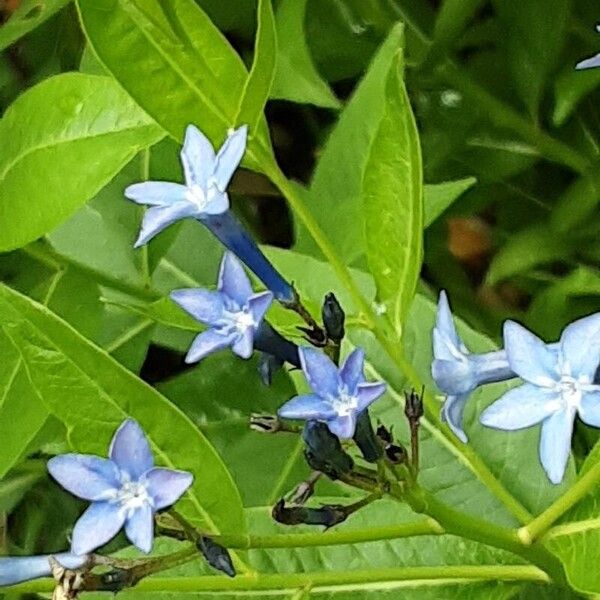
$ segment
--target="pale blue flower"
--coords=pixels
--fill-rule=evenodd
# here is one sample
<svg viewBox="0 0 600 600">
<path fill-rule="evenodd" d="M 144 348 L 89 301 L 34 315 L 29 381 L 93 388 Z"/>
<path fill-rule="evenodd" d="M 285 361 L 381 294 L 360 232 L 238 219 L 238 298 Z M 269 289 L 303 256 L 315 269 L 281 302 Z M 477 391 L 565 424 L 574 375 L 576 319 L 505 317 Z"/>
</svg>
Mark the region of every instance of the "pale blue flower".
<svg viewBox="0 0 600 600">
<path fill-rule="evenodd" d="M 207 330 L 201 333 L 194 339 L 185 359 L 187 363 L 195 363 L 212 353 L 228 347 L 241 358 L 248 359 L 253 353 L 255 335 L 265 315 L 273 300 L 273 294 L 268 291 L 254 294 L 250 281 L 241 264 L 232 253 L 226 252 L 221 263 L 216 292 L 200 288 L 192 289 L 182 289 L 171 292 L 170 297 L 181 307 L 199 321 L 208 326 Z"/>
<path fill-rule="evenodd" d="M 81 556 L 69 553 L 59 553 L 54 555 L 18 557 L 0 557 L 0 586 L 7 586 L 16 584 L 22 582 L 44 577 L 49 577 L 52 573 L 52 568 L 50 562 L 51 556 L 62 566 L 67 569 L 77 569 L 83 567 L 90 558 L 86 555 Z"/>
<path fill-rule="evenodd" d="M 324 422 L 332 433 L 342 439 L 348 439 L 354 436 L 358 415 L 385 392 L 386 384 L 382 382 L 366 383 L 363 372 L 364 364 L 364 353 L 361 348 L 353 351 L 339 370 L 326 354 L 310 347 L 301 347 L 299 351 L 302 369 L 313 393 L 294 397 L 278 410 L 279 417 L 291 419 L 316 420 Z"/>
<path fill-rule="evenodd" d="M 553 349 L 522 326 L 512 321 L 506 321 L 504 329 L 504 340 L 510 367 L 526 382 L 521 386 L 511 389 L 484 411 L 480 420 L 486 426 L 504 430 L 516 430 L 542 423 L 540 443 L 540 460 L 550 480 L 556 485 L 562 481 L 569 456 L 574 419 L 577 414 L 588 425 L 600 427 L 600 385 L 592 383 L 600 360 L 600 312 L 573 322 L 564 329 L 557 348 Z"/>
<path fill-rule="evenodd" d="M 53 478 L 69 492 L 92 503 L 76 523 L 72 535 L 72 552 L 78 555 L 87 554 L 106 543 L 116 535 L 123 526 L 130 541 L 146 554 L 152 549 L 154 514 L 176 502 L 192 483 L 193 476 L 186 472 L 154 467 L 154 462 L 148 441 L 138 423 L 132 419 L 127 419 L 117 430 L 111 442 L 108 460 L 91 455 L 69 454 L 54 457 L 48 463 L 48 469 Z"/>
<path fill-rule="evenodd" d="M 578 63 L 575 68 L 579 70 L 600 67 L 600 53 L 592 57 L 584 60 Z M 600 25 L 596 25 L 596 29 L 600 34 Z"/>
</svg>

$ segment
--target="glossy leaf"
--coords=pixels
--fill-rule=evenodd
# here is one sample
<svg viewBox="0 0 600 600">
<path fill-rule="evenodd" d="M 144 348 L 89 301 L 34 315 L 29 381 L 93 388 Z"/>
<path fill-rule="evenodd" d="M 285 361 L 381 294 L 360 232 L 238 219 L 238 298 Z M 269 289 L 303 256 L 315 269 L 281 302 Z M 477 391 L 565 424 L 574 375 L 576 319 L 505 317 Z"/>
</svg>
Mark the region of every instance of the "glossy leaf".
<svg viewBox="0 0 600 600">
<path fill-rule="evenodd" d="M 475 178 L 470 177 L 455 181 L 450 181 L 437 184 L 424 185 L 423 216 L 423 225 L 425 229 L 430 225 L 465 192 L 477 183 Z"/>
<path fill-rule="evenodd" d="M 0 221 L 12 224 L 0 230 L 0 252 L 20 247 L 48 232 L 67 218 L 102 188 L 138 151 L 162 138 L 162 132 L 122 91 L 110 78 L 70 73 L 45 80 L 18 98 L 0 121 L 0 137 L 12 141 L 0 147 Z M 86 176 L 76 176 L 77 172 Z"/>
</svg>

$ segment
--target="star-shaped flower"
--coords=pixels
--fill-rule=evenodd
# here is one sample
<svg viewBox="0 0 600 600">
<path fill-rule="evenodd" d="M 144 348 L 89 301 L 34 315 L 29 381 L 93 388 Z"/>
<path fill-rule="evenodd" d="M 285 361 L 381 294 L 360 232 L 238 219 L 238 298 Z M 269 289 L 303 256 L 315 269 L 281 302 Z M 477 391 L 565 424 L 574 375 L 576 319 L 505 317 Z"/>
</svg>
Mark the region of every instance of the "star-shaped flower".
<svg viewBox="0 0 600 600">
<path fill-rule="evenodd" d="M 69 553 L 61 553 L 54 555 L 29 556 L 17 557 L 0 557 L 0 586 L 6 586 L 43 577 L 49 577 L 52 573 L 52 568 L 50 560 L 53 557 L 59 564 L 68 569 L 77 569 L 83 567 L 88 560 L 88 555 L 81 556 Z"/>
<path fill-rule="evenodd" d="M 209 354 L 230 346 L 235 354 L 243 358 L 250 358 L 253 352 L 255 335 L 273 299 L 273 294 L 267 291 L 255 294 L 252 289 L 251 284 L 241 264 L 232 253 L 226 252 L 223 258 L 218 279 L 217 292 L 199 288 L 175 290 L 170 295 L 173 300 L 196 319 L 209 326 L 207 330 L 199 334 L 193 342 L 186 357 L 186 362 L 191 363 L 197 362 Z"/>
<path fill-rule="evenodd" d="M 600 67 L 600 53 L 592 57 L 584 60 L 578 63 L 575 68 L 579 70 L 593 68 Z M 600 25 L 596 25 L 596 29 L 600 34 Z"/>
<path fill-rule="evenodd" d="M 127 186 L 125 196 L 139 204 L 145 204 L 151 207 L 144 215 L 141 231 L 135 244 L 135 248 L 145 244 L 166 227 L 179 220 L 189 217 L 200 219 L 226 212 L 229 208 L 229 200 L 226 189 L 245 152 L 247 132 L 245 125 L 230 133 L 222 146 L 216 154 L 209 140 L 193 125 L 188 125 L 181 154 L 181 159 L 184 171 L 185 184 L 160 181 L 148 181 Z"/>
<path fill-rule="evenodd" d="M 525 380 L 524 384 L 510 390 L 483 412 L 481 422 L 486 426 L 506 430 L 516 430 L 529 427 L 541 422 L 540 460 L 550 480 L 556 485 L 562 481 L 569 456 L 574 419 L 577 414 L 588 425 L 600 427 L 600 386 L 593 383 L 594 376 L 600 360 L 600 312 L 578 320 L 565 327 L 556 350 L 551 348 L 529 331 L 515 322 L 509 321 L 505 323 L 504 338 L 508 359 L 512 370 Z"/>
<path fill-rule="evenodd" d="M 132 419 L 126 419 L 115 433 L 110 446 L 108 459 L 90 455 L 68 454 L 55 457 L 48 462 L 48 469 L 53 478 L 69 492 L 92 503 L 77 522 L 73 530 L 71 551 L 78 555 L 87 554 L 106 543 L 116 535 L 123 526 L 130 541 L 146 554 L 152 549 L 154 513 L 175 503 L 193 482 L 193 476 L 186 472 L 154 467 L 154 462 L 148 441 L 138 423 Z"/>
<path fill-rule="evenodd" d="M 314 393 L 294 397 L 280 408 L 278 412 L 280 417 L 291 419 L 314 420 L 325 422 L 332 433 L 342 439 L 348 439 L 354 436 L 358 415 L 385 392 L 386 384 L 382 382 L 365 382 L 363 371 L 364 365 L 364 352 L 360 349 L 355 349 L 348 357 L 340 369 L 322 352 L 309 347 L 302 347 L 299 351 L 303 372 Z"/>
</svg>

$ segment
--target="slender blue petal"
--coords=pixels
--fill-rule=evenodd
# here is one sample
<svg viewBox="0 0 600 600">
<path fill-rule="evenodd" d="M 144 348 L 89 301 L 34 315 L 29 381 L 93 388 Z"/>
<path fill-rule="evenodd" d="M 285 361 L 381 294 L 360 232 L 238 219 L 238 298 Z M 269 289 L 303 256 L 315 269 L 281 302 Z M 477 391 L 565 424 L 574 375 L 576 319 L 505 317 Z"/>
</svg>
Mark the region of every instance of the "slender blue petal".
<svg viewBox="0 0 600 600">
<path fill-rule="evenodd" d="M 134 247 L 137 248 L 144 245 L 160 232 L 173 223 L 184 218 L 193 216 L 197 214 L 198 210 L 196 206 L 190 202 L 186 201 L 181 201 L 168 206 L 155 206 L 147 210 L 144 215 L 140 232 Z"/>
<path fill-rule="evenodd" d="M 278 415 L 282 418 L 304 420 L 328 420 L 336 417 L 337 413 L 333 408 L 331 403 L 324 400 L 316 394 L 307 394 L 294 397 L 283 405 L 278 411 Z"/>
<path fill-rule="evenodd" d="M 346 359 L 339 372 L 339 376 L 342 382 L 351 393 L 353 393 L 359 383 L 364 382 L 364 376 L 363 372 L 365 356 L 364 351 L 360 348 L 356 348 Z"/>
<path fill-rule="evenodd" d="M 516 375 L 509 366 L 507 355 L 505 350 L 500 350 L 479 354 L 470 354 L 468 358 L 475 373 L 478 386 L 487 383 L 505 381 L 516 377 Z M 549 344 L 549 349 L 553 346 Z"/>
<path fill-rule="evenodd" d="M 208 183 L 214 172 L 216 158 L 212 144 L 198 128 L 190 124 L 186 130 L 184 142 L 181 152 L 181 159 L 184 170 L 186 184 L 190 187 L 196 185 L 204 189 L 208 187 Z"/>
<path fill-rule="evenodd" d="M 568 363 L 573 377 L 577 379 L 586 377 L 588 382 L 592 381 L 600 361 L 600 312 L 574 321 L 565 328 L 560 338 L 562 356 L 562 360 Z"/>
<path fill-rule="evenodd" d="M 269 291 L 254 294 L 248 301 L 248 305 L 254 321 L 258 325 L 263 320 L 264 316 L 271 305 L 273 301 L 273 294 Z"/>
<path fill-rule="evenodd" d="M 151 181 L 144 182 L 131 185 L 126 188 L 124 193 L 127 198 L 139 204 L 154 206 L 168 206 L 178 202 L 186 200 L 186 196 L 187 188 L 183 185 L 171 182 Z"/>
<path fill-rule="evenodd" d="M 441 410 L 441 418 L 444 423 L 445 421 L 452 431 L 465 445 L 468 441 L 467 436 L 463 428 L 463 419 L 464 409 L 469 396 L 468 392 L 467 394 L 452 395 L 448 395 Z"/>
<path fill-rule="evenodd" d="M 371 404 L 385 393 L 387 385 L 382 382 L 364 382 L 358 384 L 357 389 L 358 404 L 357 411 L 359 413 L 363 411 Z"/>
<path fill-rule="evenodd" d="M 134 419 L 127 419 L 121 425 L 116 432 L 111 442 L 109 450 L 109 456 L 112 461 L 134 481 L 138 480 L 143 474 L 152 469 L 154 465 L 154 461 L 148 440 L 140 426 Z"/>
<path fill-rule="evenodd" d="M 148 483 L 148 492 L 153 500 L 155 511 L 161 510 L 175 503 L 193 483 L 193 475 L 187 472 L 161 468 L 155 468 L 146 474 L 146 478 Z"/>
<path fill-rule="evenodd" d="M 247 126 L 243 125 L 229 135 L 217 154 L 214 175 L 218 189 L 222 192 L 225 191 L 230 181 L 244 154 L 246 148 Z"/>
<path fill-rule="evenodd" d="M 478 383 L 474 371 L 472 363 L 467 358 L 463 359 L 445 360 L 437 358 L 433 360 L 431 368 L 432 376 L 438 388 L 447 394 L 454 395 L 466 393 L 476 388 Z"/>
<path fill-rule="evenodd" d="M 170 294 L 171 299 L 196 319 L 201 322 L 208 325 L 217 323 L 223 317 L 224 305 L 223 298 L 220 292 L 198 288 L 196 289 L 181 289 L 172 291 Z"/>
<path fill-rule="evenodd" d="M 215 352 L 230 346 L 235 341 L 235 333 L 224 335 L 219 333 L 212 329 L 209 329 L 196 337 L 192 343 L 185 358 L 185 362 L 189 364 L 197 362 L 201 360 L 208 355 Z"/>
<path fill-rule="evenodd" d="M 584 392 L 579 409 L 579 415 L 583 422 L 594 427 L 600 427 L 600 385 L 594 386 L 595 391 L 588 391 Z"/>
<path fill-rule="evenodd" d="M 248 300 L 253 294 L 252 286 L 248 277 L 245 272 L 243 267 L 239 260 L 230 252 L 225 252 L 221 264 L 218 279 L 218 290 L 232 299 L 241 307 L 245 306 Z"/>
<path fill-rule="evenodd" d="M 446 293 L 443 289 L 439 295 L 435 327 L 441 335 L 445 336 L 451 345 L 458 349 L 463 345 L 457 333 Z M 440 346 L 440 352 L 435 354 L 437 358 L 443 358 L 447 359 L 454 358 L 453 354 L 447 355 L 448 350 Z"/>
<path fill-rule="evenodd" d="M 232 345 L 232 351 L 237 355 L 244 359 L 248 359 L 252 356 L 254 348 L 253 343 L 253 337 L 254 337 L 252 328 L 248 328 L 240 335 L 234 341 Z"/>
<path fill-rule="evenodd" d="M 96 502 L 91 504 L 79 519 L 75 525 L 72 536 L 72 552 L 78 555 L 88 554 L 107 543 L 117 534 L 124 524 L 125 520 L 125 511 L 121 510 L 117 503 L 103 502 Z"/>
<path fill-rule="evenodd" d="M 553 484 L 559 484 L 563 479 L 570 452 L 574 418 L 574 411 L 569 409 L 561 409 L 546 419 L 543 424 L 541 429 L 540 446 L 540 460 L 550 480 Z"/>
<path fill-rule="evenodd" d="M 70 569 L 76 569 L 81 567 L 88 561 L 88 556 L 79 556 L 69 553 L 60 553 L 55 555 L 18 557 L 0 557 L 0 586 L 6 586 L 43 577 L 47 577 L 51 575 L 52 571 L 49 559 L 52 556 L 64 567 Z"/>
<path fill-rule="evenodd" d="M 529 383 L 526 383 L 508 391 L 490 406 L 485 409 L 480 418 L 482 424 L 489 427 L 506 430 L 517 430 L 535 425 L 557 410 L 557 403 L 560 399 L 558 394 Z"/>
<path fill-rule="evenodd" d="M 556 354 L 540 339 L 518 323 L 511 321 L 506 321 L 504 325 L 504 340 L 508 361 L 512 370 L 522 378 L 531 383 L 546 386 L 559 379 L 557 368 Z"/>
<path fill-rule="evenodd" d="M 600 53 L 592 57 L 579 62 L 575 68 L 579 70 L 600 67 Z"/>
<path fill-rule="evenodd" d="M 309 347 L 301 347 L 299 351 L 302 368 L 306 378 L 313 391 L 322 396 L 329 396 L 336 397 L 339 391 L 340 381 L 337 368 L 330 358 L 322 352 Z"/>
<path fill-rule="evenodd" d="M 207 194 L 208 200 L 202 208 L 201 214 L 198 215 L 199 220 L 203 220 L 208 217 L 215 215 L 219 215 L 229 210 L 230 206 L 230 203 L 228 194 L 219 192 L 216 187 L 210 187 Z"/>
<path fill-rule="evenodd" d="M 152 548 L 154 529 L 154 519 L 152 510 L 149 504 L 144 504 L 131 513 L 128 517 L 125 524 L 125 533 L 129 540 L 139 549 L 146 554 L 150 552 Z"/>
<path fill-rule="evenodd" d="M 64 488 L 71 493 L 83 499 L 93 501 L 109 497 L 121 486 L 118 469 L 112 461 L 94 456 L 77 454 L 67 454 L 51 458 L 47 464 L 48 471 L 55 480 Z"/>
<path fill-rule="evenodd" d="M 346 439 L 350 439 L 355 435 L 357 416 L 354 411 L 353 413 L 346 415 L 337 417 L 331 420 L 326 421 L 326 424 L 331 432 L 339 438 L 343 440 Z"/>
</svg>

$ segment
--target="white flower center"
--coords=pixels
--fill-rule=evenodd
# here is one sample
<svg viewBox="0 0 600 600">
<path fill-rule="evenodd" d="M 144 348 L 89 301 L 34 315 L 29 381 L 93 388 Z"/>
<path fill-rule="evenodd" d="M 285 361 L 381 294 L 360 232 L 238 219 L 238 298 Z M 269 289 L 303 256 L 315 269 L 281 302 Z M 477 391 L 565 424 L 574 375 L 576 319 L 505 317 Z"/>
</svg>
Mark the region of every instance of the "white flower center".
<svg viewBox="0 0 600 600">
<path fill-rule="evenodd" d="M 582 397 L 582 389 L 579 381 L 571 376 L 569 375 L 563 375 L 560 380 L 556 384 L 555 389 L 560 393 L 563 405 L 569 408 L 579 409 L 580 404 Z"/>
<path fill-rule="evenodd" d="M 223 317 L 224 325 L 223 329 L 225 334 L 230 332 L 233 330 L 240 334 L 244 334 L 248 329 L 257 326 L 250 311 L 246 308 L 238 311 L 224 311 Z"/>
<path fill-rule="evenodd" d="M 349 394 L 345 388 L 342 388 L 337 397 L 333 398 L 332 401 L 333 408 L 339 416 L 348 416 L 354 412 L 355 412 L 358 406 L 358 399 L 356 396 Z"/>
<path fill-rule="evenodd" d="M 119 504 L 121 510 L 126 512 L 129 515 L 136 510 L 146 505 L 153 506 L 153 500 L 149 494 L 147 488 L 147 484 L 139 481 L 125 481 L 114 497 L 111 501 Z"/>
<path fill-rule="evenodd" d="M 195 184 L 188 188 L 185 195 L 187 200 L 197 206 L 200 211 L 204 211 L 209 201 L 208 197 L 203 188 L 196 184 Z"/>
</svg>

